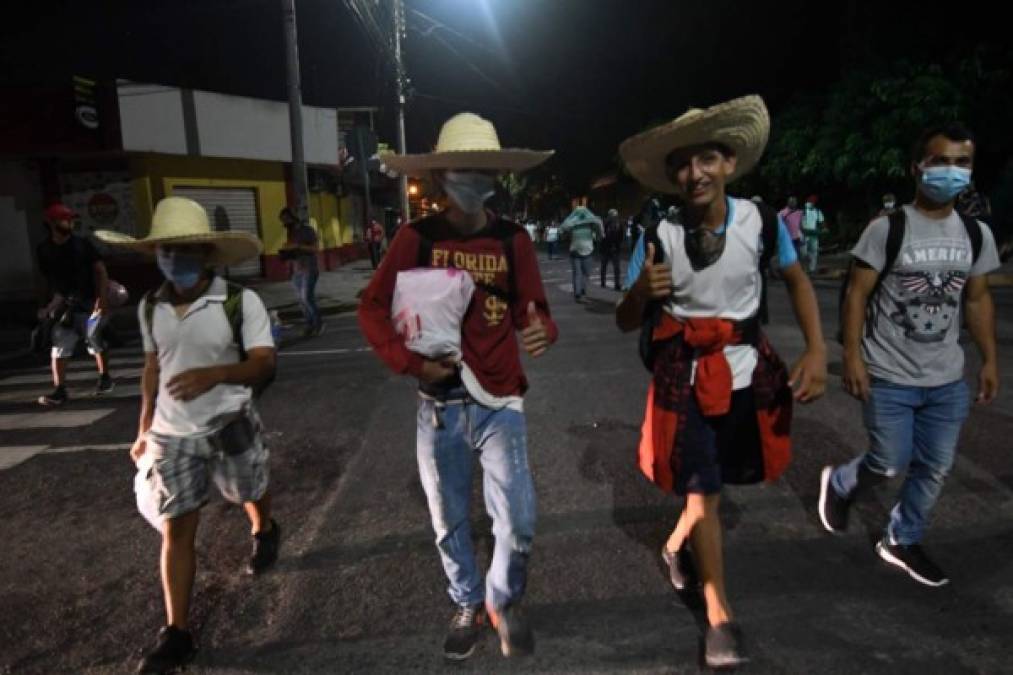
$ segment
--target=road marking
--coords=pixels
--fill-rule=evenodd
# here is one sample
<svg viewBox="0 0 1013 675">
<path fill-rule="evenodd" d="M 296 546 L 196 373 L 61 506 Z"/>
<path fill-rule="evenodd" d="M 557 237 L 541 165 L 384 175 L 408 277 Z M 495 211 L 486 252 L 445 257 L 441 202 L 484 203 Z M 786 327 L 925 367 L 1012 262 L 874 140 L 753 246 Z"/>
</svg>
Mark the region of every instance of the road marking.
<svg viewBox="0 0 1013 675">
<path fill-rule="evenodd" d="M 0 470 L 8 469 L 21 463 L 39 454 L 53 454 L 89 451 L 128 451 L 133 443 L 119 443 L 117 444 L 103 444 L 57 447 L 52 447 L 44 445 L 34 446 L 0 446 Z"/>
<path fill-rule="evenodd" d="M 343 348 L 316 350 L 293 351 L 283 350 L 278 352 L 278 356 L 295 356 L 326 355 L 356 353 L 368 352 L 372 349 L 368 347 L 362 347 L 360 348 Z"/>
<path fill-rule="evenodd" d="M 44 428 L 67 428 L 90 425 L 112 413 L 115 409 L 106 409 L 71 411 L 55 411 L 8 414 L 0 414 L 0 429 L 5 431 Z"/>
</svg>

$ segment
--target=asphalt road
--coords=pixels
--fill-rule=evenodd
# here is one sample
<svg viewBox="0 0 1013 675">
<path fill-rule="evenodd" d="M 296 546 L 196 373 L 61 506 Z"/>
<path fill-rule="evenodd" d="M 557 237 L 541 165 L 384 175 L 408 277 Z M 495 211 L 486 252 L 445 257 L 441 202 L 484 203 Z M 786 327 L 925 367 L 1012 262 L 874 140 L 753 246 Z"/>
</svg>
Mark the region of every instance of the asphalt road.
<svg viewBox="0 0 1013 675">
<path fill-rule="evenodd" d="M 635 336 L 620 336 L 611 318 L 616 292 L 593 287 L 594 300 L 576 305 L 568 293 L 568 262 L 541 265 L 562 339 L 543 359 L 524 362 L 533 386 L 526 399 L 530 454 L 539 500 L 539 521 L 526 604 L 539 643 L 533 659 L 504 661 L 491 633 L 473 658 L 461 667 L 446 668 L 439 649 L 451 611 L 414 460 L 414 384 L 389 374 L 364 346 L 353 315 L 331 316 L 321 338 L 289 341 L 281 352 L 279 377 L 261 402 L 270 437 L 276 516 L 284 531 L 282 558 L 273 572 L 253 582 L 239 576 L 250 542 L 242 511 L 215 499 L 202 515 L 194 627 L 202 651 L 191 671 L 215 673 L 391 673 L 414 672 L 677 673 L 698 671 L 700 610 L 692 598 L 678 598 L 669 587 L 657 554 L 677 515 L 678 503 L 638 476 L 634 459 L 648 378 L 637 360 Z M 1008 641 L 1013 632 L 1013 399 L 1013 292 L 996 291 L 1004 389 L 1000 400 L 973 413 L 963 435 L 960 457 L 940 501 L 926 546 L 951 574 L 952 585 L 930 591 L 880 563 L 872 551 L 898 483 L 890 483 L 860 505 L 847 535 L 832 538 L 819 528 L 814 510 L 820 466 L 847 459 L 866 444 L 857 404 L 839 390 L 839 349 L 830 345 L 831 375 L 827 397 L 795 414 L 795 463 L 777 484 L 729 489 L 722 501 L 730 597 L 755 659 L 747 670 L 759 673 L 1010 673 Z M 130 670 L 163 621 L 157 566 L 159 538 L 135 511 L 126 449 L 136 428 L 139 350 L 135 343 L 113 354 L 118 388 L 112 398 L 89 397 L 94 376 L 86 359 L 74 363 L 76 398 L 61 411 L 39 411 L 30 401 L 47 389 L 45 367 L 23 361 L 5 364 L 0 383 L 0 672 L 118 673 Z M 782 287 L 774 285 L 771 298 L 773 342 L 789 362 L 803 346 Z M 491 550 L 490 527 L 476 482 L 474 527 L 482 560 Z M 833 327 L 836 286 L 819 285 L 828 333 Z"/>
</svg>

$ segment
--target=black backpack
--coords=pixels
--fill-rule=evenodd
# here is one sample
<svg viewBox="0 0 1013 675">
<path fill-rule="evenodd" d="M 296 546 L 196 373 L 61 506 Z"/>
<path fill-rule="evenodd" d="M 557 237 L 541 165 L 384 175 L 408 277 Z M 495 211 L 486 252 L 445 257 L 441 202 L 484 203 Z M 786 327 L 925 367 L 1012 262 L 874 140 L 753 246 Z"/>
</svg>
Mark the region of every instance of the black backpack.
<svg viewBox="0 0 1013 675">
<path fill-rule="evenodd" d="M 222 305 L 224 313 L 233 333 L 233 341 L 237 345 L 241 362 L 247 360 L 247 353 L 244 347 L 242 331 L 243 319 L 243 302 L 242 298 L 244 287 L 231 281 L 226 281 L 227 286 L 226 299 Z M 144 295 L 144 324 L 140 327 L 146 331 L 150 339 L 154 344 L 153 321 L 157 290 L 152 290 Z M 275 380 L 275 373 L 272 372 L 271 376 L 264 382 L 253 388 L 253 396 L 258 399 L 263 393 Z"/>
<path fill-rule="evenodd" d="M 512 306 L 517 298 L 514 262 L 514 244 L 513 239 L 517 231 L 517 226 L 503 219 L 497 219 L 489 231 L 484 230 L 472 238 L 480 238 L 491 237 L 500 241 L 507 264 L 507 290 L 494 285 L 476 281 L 475 285 L 490 294 L 497 297 Z M 417 267 L 432 267 L 432 253 L 434 242 L 432 230 L 432 221 L 421 220 L 411 225 L 416 231 L 420 239 L 417 262 Z"/>
<path fill-rule="evenodd" d="M 867 300 L 865 330 L 868 337 L 872 332 L 874 298 L 880 289 L 882 281 L 893 267 L 899 254 L 906 230 L 906 212 L 902 207 L 888 214 L 889 227 L 886 242 L 884 267 L 880 272 L 875 285 Z M 972 252 L 972 265 L 978 260 L 983 244 L 983 237 L 980 225 L 977 220 L 958 212 L 970 240 Z M 836 337 L 838 343 L 843 345 L 844 306 L 852 272 L 856 263 L 854 257 L 852 257 L 840 286 L 838 297 L 838 327 Z"/>
<path fill-rule="evenodd" d="M 777 248 L 779 229 L 778 214 L 766 204 L 755 204 L 761 216 L 761 238 L 763 245 L 759 263 L 759 269 L 761 276 L 761 294 L 759 308 L 754 319 L 760 324 L 768 324 L 767 293 L 767 272 L 770 262 Z M 639 353 L 642 363 L 648 371 L 653 373 L 653 369 L 656 352 L 653 341 L 654 328 L 660 323 L 663 301 L 655 300 L 646 304 L 639 340 Z M 645 254 L 648 243 L 653 243 L 655 248 L 654 263 L 663 263 L 664 256 L 657 230 L 659 222 L 645 229 L 644 238 Z"/>
</svg>

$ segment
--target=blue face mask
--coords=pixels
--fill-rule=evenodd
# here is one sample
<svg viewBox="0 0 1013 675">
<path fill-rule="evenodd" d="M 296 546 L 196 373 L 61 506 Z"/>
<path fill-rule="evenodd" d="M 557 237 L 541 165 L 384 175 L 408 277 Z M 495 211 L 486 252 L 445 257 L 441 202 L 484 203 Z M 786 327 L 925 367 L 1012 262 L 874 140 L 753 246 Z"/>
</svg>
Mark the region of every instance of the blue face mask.
<svg viewBox="0 0 1013 675">
<path fill-rule="evenodd" d="M 934 202 L 941 204 L 948 204 L 969 186 L 971 178 L 971 170 L 965 167 L 948 166 L 928 167 L 922 168 L 920 179 L 920 189 L 922 193 Z"/>
<path fill-rule="evenodd" d="M 167 251 L 161 248 L 157 250 L 156 258 L 158 267 L 167 280 L 183 290 L 195 287 L 199 282 L 206 266 L 205 255 L 175 251 Z"/>
<path fill-rule="evenodd" d="M 475 214 L 481 211 L 486 201 L 495 194 L 495 176 L 473 172 L 460 172 L 447 170 L 443 178 L 443 188 L 449 199 L 463 211 L 468 214 Z"/>
</svg>

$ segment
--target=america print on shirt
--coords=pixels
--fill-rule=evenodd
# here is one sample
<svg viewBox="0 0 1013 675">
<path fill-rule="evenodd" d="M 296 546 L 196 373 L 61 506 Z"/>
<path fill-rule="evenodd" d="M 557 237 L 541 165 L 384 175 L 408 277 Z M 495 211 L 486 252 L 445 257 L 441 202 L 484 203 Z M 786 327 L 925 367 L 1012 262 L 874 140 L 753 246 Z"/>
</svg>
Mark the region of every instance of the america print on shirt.
<svg viewBox="0 0 1013 675">
<path fill-rule="evenodd" d="M 921 343 L 940 342 L 944 340 L 960 310 L 961 296 L 967 280 L 967 270 L 970 266 L 970 252 L 966 241 L 942 240 L 927 240 L 905 248 L 899 257 L 900 267 L 892 275 L 896 292 L 895 309 L 890 315 L 891 320 L 903 330 L 906 338 Z"/>
</svg>

